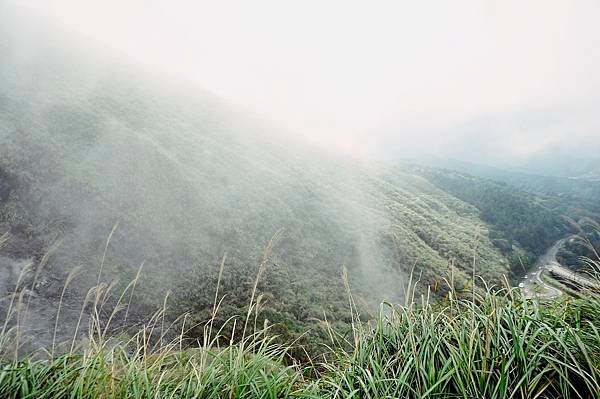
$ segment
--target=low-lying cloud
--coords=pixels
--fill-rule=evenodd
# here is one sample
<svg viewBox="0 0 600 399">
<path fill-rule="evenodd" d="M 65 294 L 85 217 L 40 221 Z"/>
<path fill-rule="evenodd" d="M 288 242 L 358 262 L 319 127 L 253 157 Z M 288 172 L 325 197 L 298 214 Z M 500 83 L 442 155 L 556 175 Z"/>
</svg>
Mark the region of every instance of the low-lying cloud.
<svg viewBox="0 0 600 399">
<path fill-rule="evenodd" d="M 600 15 L 600 4 L 592 1 L 542 1 L 420 2 L 383 1 L 374 3 L 339 1 L 286 2 L 277 0 L 239 1 L 125 1 L 109 0 L 92 4 L 71 0 L 18 0 L 22 3 L 44 11 L 76 29 L 144 64 L 165 73 L 189 79 L 224 98 L 321 145 L 362 156 L 425 151 L 502 163 L 518 161 L 579 142 L 585 147 L 599 135 L 600 120 L 592 105 L 599 102 L 600 33 L 596 23 Z"/>
</svg>

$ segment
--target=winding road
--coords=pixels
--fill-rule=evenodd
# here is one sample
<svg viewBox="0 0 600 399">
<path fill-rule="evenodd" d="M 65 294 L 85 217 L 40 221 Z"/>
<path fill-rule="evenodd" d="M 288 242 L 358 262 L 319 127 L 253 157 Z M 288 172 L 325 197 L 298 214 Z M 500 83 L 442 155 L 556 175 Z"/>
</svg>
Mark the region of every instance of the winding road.
<svg viewBox="0 0 600 399">
<path fill-rule="evenodd" d="M 565 242 L 572 237 L 567 237 L 558 241 L 543 255 L 537 261 L 532 270 L 525 275 L 523 281 L 518 285 L 526 297 L 531 298 L 549 299 L 558 297 L 563 294 L 560 290 L 546 283 L 542 280 L 541 275 L 550 265 L 558 265 L 556 258 L 557 253 Z"/>
</svg>

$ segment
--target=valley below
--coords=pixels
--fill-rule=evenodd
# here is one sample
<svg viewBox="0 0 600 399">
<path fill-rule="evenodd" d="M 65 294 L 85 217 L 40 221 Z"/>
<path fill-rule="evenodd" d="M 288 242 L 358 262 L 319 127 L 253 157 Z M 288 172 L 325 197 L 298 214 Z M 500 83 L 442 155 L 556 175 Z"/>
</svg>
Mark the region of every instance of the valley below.
<svg viewBox="0 0 600 399">
<path fill-rule="evenodd" d="M 564 242 L 571 237 L 558 240 L 545 254 L 543 254 L 537 261 L 533 268 L 525 275 L 523 280 L 519 285 L 525 296 L 532 298 L 547 298 L 549 299 L 556 298 L 562 295 L 562 291 L 550 285 L 543 280 L 541 276 L 551 265 L 557 264 L 556 256 L 559 250 L 564 244 Z"/>
</svg>

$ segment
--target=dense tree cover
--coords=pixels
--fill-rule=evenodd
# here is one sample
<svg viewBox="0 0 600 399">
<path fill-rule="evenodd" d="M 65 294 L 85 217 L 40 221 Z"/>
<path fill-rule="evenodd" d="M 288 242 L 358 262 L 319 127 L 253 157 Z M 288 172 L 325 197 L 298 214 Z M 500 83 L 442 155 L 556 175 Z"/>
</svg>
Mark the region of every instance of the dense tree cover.
<svg viewBox="0 0 600 399">
<path fill-rule="evenodd" d="M 474 205 L 481 213 L 481 218 L 491 226 L 490 236 L 496 246 L 512 259 L 513 270 L 519 270 L 521 261 L 527 267 L 556 241 L 564 236 L 572 229 L 561 214 L 562 208 L 557 208 L 555 203 L 550 200 L 514 188 L 506 184 L 472 176 L 463 173 L 429 168 L 414 168 L 424 176 L 436 185 L 468 203 Z M 527 252 L 525 257 L 514 250 L 515 246 L 523 249 Z"/>
<path fill-rule="evenodd" d="M 573 270 L 595 274 L 600 272 L 597 268 L 597 264 L 589 261 L 598 258 L 600 247 L 600 226 L 596 221 L 589 219 L 583 219 L 581 222 L 575 225 L 578 234 L 567 240 L 557 254 L 557 260 L 563 265 Z"/>
</svg>

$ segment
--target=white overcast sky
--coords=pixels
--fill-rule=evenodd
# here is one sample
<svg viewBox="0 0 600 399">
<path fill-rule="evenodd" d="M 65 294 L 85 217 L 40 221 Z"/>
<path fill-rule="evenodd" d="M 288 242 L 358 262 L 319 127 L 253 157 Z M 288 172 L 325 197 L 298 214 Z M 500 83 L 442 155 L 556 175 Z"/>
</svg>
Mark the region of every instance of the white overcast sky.
<svg viewBox="0 0 600 399">
<path fill-rule="evenodd" d="M 528 155 L 548 146 L 558 146 L 569 140 L 600 139 L 600 122 L 598 106 L 600 81 L 600 1 L 596 0 L 471 0 L 394 0 L 390 1 L 314 0 L 210 0 L 16 0 L 50 14 L 69 26 L 156 69 L 196 81 L 205 88 L 287 128 L 318 141 L 359 152 L 387 146 L 451 147 L 469 140 L 484 141 L 497 151 Z"/>
</svg>

